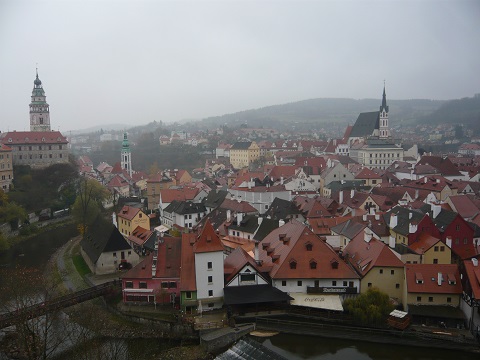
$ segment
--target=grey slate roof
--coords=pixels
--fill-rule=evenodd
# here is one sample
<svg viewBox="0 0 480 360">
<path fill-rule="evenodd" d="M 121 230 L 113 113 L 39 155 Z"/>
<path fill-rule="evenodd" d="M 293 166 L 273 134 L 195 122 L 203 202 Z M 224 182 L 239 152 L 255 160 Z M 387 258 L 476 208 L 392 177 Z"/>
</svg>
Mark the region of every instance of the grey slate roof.
<svg viewBox="0 0 480 360">
<path fill-rule="evenodd" d="M 258 227 L 258 217 L 255 215 L 248 215 L 243 217 L 243 219 L 239 225 L 235 220 L 229 227 L 229 229 L 242 231 L 253 234 Z"/>
<path fill-rule="evenodd" d="M 231 150 L 246 150 L 251 146 L 252 142 L 235 142 L 230 149 Z"/>
<path fill-rule="evenodd" d="M 426 204 L 419 209 L 425 213 L 427 213 L 428 212 L 431 218 L 435 225 L 439 230 L 443 232 L 447 228 L 449 224 L 453 222 L 458 215 L 456 212 L 446 210 L 442 208 L 439 214 L 434 218 L 431 210 L 431 206 L 428 204 Z"/>
<path fill-rule="evenodd" d="M 91 227 L 90 225 L 90 230 L 86 233 L 85 237 L 80 244 L 82 248 L 93 263 L 95 263 L 103 252 L 110 252 L 126 250 L 130 250 L 131 247 L 115 226 L 111 223 L 99 217 Z"/>
<path fill-rule="evenodd" d="M 202 212 L 206 212 L 206 208 L 203 204 L 195 203 L 187 201 L 181 201 L 173 200 L 164 210 L 165 212 L 172 213 L 176 213 L 181 215 L 190 214 L 194 214 Z"/>
<path fill-rule="evenodd" d="M 285 200 L 279 198 L 275 198 L 272 203 L 269 209 L 265 213 L 265 215 L 270 217 L 275 220 L 285 220 L 291 215 L 301 214 L 301 211 L 297 208 L 293 202 Z"/>
<path fill-rule="evenodd" d="M 208 194 L 203 203 L 206 207 L 215 208 L 222 204 L 222 203 L 228 194 L 228 191 L 222 190 L 213 190 L 208 193 Z"/>
<path fill-rule="evenodd" d="M 372 135 L 374 130 L 379 128 L 379 110 L 374 112 L 370 112 L 360 113 L 354 125 L 350 134 L 350 137 L 367 137 Z"/>
<path fill-rule="evenodd" d="M 366 225 L 357 222 L 350 219 L 345 222 L 335 226 L 331 228 L 331 231 L 336 233 L 337 234 L 342 235 L 349 239 L 353 239 L 359 232 L 363 231 L 366 226 Z"/>
<path fill-rule="evenodd" d="M 226 351 L 223 353 L 218 355 L 214 360 L 250 360 L 254 359 L 259 360 L 286 360 L 286 358 L 280 355 L 273 351 L 256 341 L 248 337 L 244 337 L 239 340 Z"/>
<path fill-rule="evenodd" d="M 293 300 L 288 294 L 270 285 L 264 285 L 231 286 L 224 288 L 224 302 L 228 305 L 251 304 L 259 303 L 278 302 L 283 302 Z"/>
<path fill-rule="evenodd" d="M 254 236 L 253 239 L 258 241 L 262 241 L 270 232 L 279 227 L 279 221 L 277 220 L 267 218 L 263 218 L 262 222 L 257 230 L 257 231 Z"/>
<path fill-rule="evenodd" d="M 409 232 L 409 224 L 412 222 L 416 222 L 417 224 L 420 222 L 424 215 L 421 211 L 404 208 L 405 207 L 396 206 L 388 212 L 383 215 L 385 221 L 388 226 L 390 222 L 390 217 L 392 213 L 397 214 L 397 225 L 393 230 L 401 235 L 408 236 Z M 410 218 L 410 213 L 412 217 Z"/>
</svg>

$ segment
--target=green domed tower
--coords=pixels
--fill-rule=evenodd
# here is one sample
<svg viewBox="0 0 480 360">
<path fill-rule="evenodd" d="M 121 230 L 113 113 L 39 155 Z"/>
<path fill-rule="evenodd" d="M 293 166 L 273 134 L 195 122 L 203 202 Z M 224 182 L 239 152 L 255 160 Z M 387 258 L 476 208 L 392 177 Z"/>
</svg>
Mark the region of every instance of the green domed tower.
<svg viewBox="0 0 480 360">
<path fill-rule="evenodd" d="M 122 169 L 126 170 L 130 177 L 131 175 L 132 177 L 131 155 L 131 150 L 129 144 L 128 137 L 127 139 L 127 134 L 125 131 L 124 136 L 124 138 L 122 143 L 121 158 L 121 165 Z"/>
</svg>

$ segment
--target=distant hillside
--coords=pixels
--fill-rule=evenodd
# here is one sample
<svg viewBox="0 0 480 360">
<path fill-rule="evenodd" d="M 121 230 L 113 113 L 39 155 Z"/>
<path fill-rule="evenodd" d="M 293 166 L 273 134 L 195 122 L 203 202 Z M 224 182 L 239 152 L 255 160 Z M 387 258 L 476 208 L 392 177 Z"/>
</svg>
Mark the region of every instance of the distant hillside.
<svg viewBox="0 0 480 360">
<path fill-rule="evenodd" d="M 359 113 L 378 110 L 381 103 L 380 99 L 364 99 L 360 100 L 341 98 L 320 98 L 279 105 L 271 106 L 208 118 L 201 120 L 202 125 L 210 128 L 227 124 L 233 126 L 246 123 L 250 126 L 261 127 L 273 127 L 279 129 L 290 129 L 293 124 L 297 131 L 319 128 L 326 125 L 354 123 Z M 393 123 L 400 124 L 404 122 L 413 122 L 417 119 L 430 114 L 435 111 L 442 105 L 443 101 L 415 99 L 411 100 L 387 100 L 390 108 L 390 117 Z"/>
<path fill-rule="evenodd" d="M 435 111 L 429 115 L 425 116 L 422 120 L 424 123 L 435 124 L 463 124 L 466 126 L 471 128 L 478 133 L 480 130 L 480 94 L 476 94 L 473 98 L 464 98 L 456 100 L 451 100 L 443 104 Z"/>
</svg>

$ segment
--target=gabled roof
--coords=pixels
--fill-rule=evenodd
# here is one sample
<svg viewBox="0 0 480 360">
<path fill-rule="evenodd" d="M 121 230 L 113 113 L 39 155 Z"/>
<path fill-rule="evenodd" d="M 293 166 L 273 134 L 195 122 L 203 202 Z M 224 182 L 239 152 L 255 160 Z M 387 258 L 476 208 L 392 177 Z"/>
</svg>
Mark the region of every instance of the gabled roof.
<svg viewBox="0 0 480 360">
<path fill-rule="evenodd" d="M 317 236 L 306 226 L 295 220 L 292 221 L 274 230 L 267 236 L 262 241 L 259 245 L 259 257 L 265 266 L 271 265 L 272 269 L 270 273 L 271 278 L 278 279 L 303 279 L 307 278 L 322 279 L 339 279 L 337 278 L 349 279 L 358 278 L 354 271 L 342 260 L 339 257 L 334 250 Z M 315 266 L 310 265 L 315 262 Z M 295 266 L 290 265 L 294 262 Z"/>
<path fill-rule="evenodd" d="M 254 259 L 241 247 L 238 247 L 230 253 L 225 259 L 224 262 L 225 286 L 228 286 L 228 282 L 230 282 L 247 264 L 254 268 L 259 275 L 263 277 L 266 282 L 269 282 L 268 278 L 267 278 L 261 274 L 269 269 L 264 268 L 256 263 Z"/>
<path fill-rule="evenodd" d="M 236 142 L 231 146 L 230 150 L 248 150 L 248 149 L 252 144 L 252 142 Z"/>
<path fill-rule="evenodd" d="M 237 213 L 242 213 L 246 214 L 253 213 L 258 213 L 258 211 L 249 203 L 245 201 L 232 200 L 232 199 L 225 198 L 219 207 L 219 208 L 223 209 L 230 210 Z"/>
<path fill-rule="evenodd" d="M 112 252 L 131 249 L 131 247 L 115 226 L 109 222 L 99 217 L 94 224 L 90 226 L 80 244 L 82 248 L 93 263 L 95 264 L 98 259 L 103 252 Z"/>
<path fill-rule="evenodd" d="M 132 206 L 124 205 L 117 215 L 119 217 L 126 219 L 130 221 L 140 212 L 141 212 L 141 209 L 134 207 L 130 207 Z"/>
<path fill-rule="evenodd" d="M 355 137 L 367 137 L 373 135 L 374 130 L 379 128 L 379 110 L 374 112 L 370 112 L 360 113 L 350 133 L 350 138 Z"/>
<path fill-rule="evenodd" d="M 219 206 L 222 203 L 229 193 L 225 190 L 211 190 L 207 195 L 204 200 L 204 204 L 206 207 L 215 208 Z"/>
<path fill-rule="evenodd" d="M 248 233 L 254 234 L 256 230 L 259 226 L 258 221 L 258 216 L 254 215 L 245 215 L 239 224 L 235 218 L 233 223 L 229 226 L 229 229 L 236 230 Z"/>
<path fill-rule="evenodd" d="M 371 169 L 364 167 L 355 177 L 355 179 L 381 179 L 381 177 L 373 171 Z"/>
<path fill-rule="evenodd" d="M 379 240 L 373 238 L 368 242 L 365 241 L 365 236 L 364 232 L 360 232 L 350 241 L 343 251 L 344 258 L 350 263 L 357 273 L 363 277 L 374 267 L 394 267 L 403 268 L 404 264 L 392 251 L 388 246 Z"/>
<path fill-rule="evenodd" d="M 204 205 L 200 203 L 194 203 L 190 201 L 179 201 L 173 200 L 164 210 L 164 212 L 170 213 L 174 213 L 182 215 L 189 214 L 205 213 L 206 209 Z"/>
<path fill-rule="evenodd" d="M 215 252 L 224 250 L 222 243 L 219 237 L 216 233 L 211 223 L 207 220 L 196 241 L 194 247 L 194 252 L 197 253 Z"/>
<path fill-rule="evenodd" d="M 479 300 L 480 300 L 480 268 L 478 264 L 478 259 L 476 262 L 477 265 L 475 266 L 472 260 L 464 260 L 464 264 L 467 277 L 469 283 L 471 288 L 472 294 L 474 299 Z"/>
<path fill-rule="evenodd" d="M 457 264 L 405 264 L 405 273 L 408 293 L 422 293 L 445 294 L 462 294 L 462 287 L 460 275 Z M 441 276 L 440 283 L 442 285 L 439 285 L 439 275 Z"/>
<path fill-rule="evenodd" d="M 155 233 L 154 231 L 149 230 L 145 229 L 140 226 L 137 226 L 133 231 L 129 237 L 128 235 L 128 240 L 140 246 L 144 245 Z M 156 235 L 152 237 L 156 239 Z"/>
<path fill-rule="evenodd" d="M 129 186 L 129 183 L 124 178 L 119 175 L 116 175 L 108 182 L 107 187 L 112 188 L 117 188 L 122 187 Z"/>
<path fill-rule="evenodd" d="M 278 198 L 275 198 L 269 208 L 265 213 L 265 215 L 270 217 L 275 220 L 286 220 L 289 216 L 294 215 L 301 214 L 301 213 L 292 201 L 290 201 Z"/>
<path fill-rule="evenodd" d="M 275 229 L 279 228 L 279 221 L 277 220 L 266 218 L 264 217 L 253 238 L 253 239 L 257 241 L 261 241 L 269 234 Z"/>
<path fill-rule="evenodd" d="M 360 223 L 354 220 L 350 219 L 346 220 L 348 221 L 343 222 L 338 225 L 331 227 L 331 231 L 336 234 L 341 235 L 349 239 L 352 239 L 360 233 L 363 234 L 363 230 L 365 229 L 366 225 L 367 224 Z"/>
<path fill-rule="evenodd" d="M 277 165 L 272 168 L 268 175 L 270 177 L 274 179 L 275 180 L 280 180 L 282 176 L 284 178 L 290 177 L 294 175 L 297 168 L 297 167 L 293 166 L 283 165 L 284 166 L 279 166 Z"/>
<path fill-rule="evenodd" d="M 200 190 L 195 188 L 188 188 L 187 187 L 180 189 L 160 189 L 160 196 L 163 204 L 170 203 L 175 200 L 180 201 L 184 201 L 193 200 Z"/>
<path fill-rule="evenodd" d="M 473 197 L 466 195 L 450 195 L 449 200 L 453 206 L 453 210 L 460 214 L 463 218 L 472 218 L 480 213 L 480 209 L 473 200 Z"/>
</svg>

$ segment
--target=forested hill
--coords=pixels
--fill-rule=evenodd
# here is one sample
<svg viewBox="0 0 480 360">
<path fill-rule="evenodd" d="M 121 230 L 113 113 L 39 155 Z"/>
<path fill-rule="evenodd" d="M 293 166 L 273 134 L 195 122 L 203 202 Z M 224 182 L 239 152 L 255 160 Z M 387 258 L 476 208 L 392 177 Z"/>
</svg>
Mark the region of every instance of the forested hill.
<svg viewBox="0 0 480 360">
<path fill-rule="evenodd" d="M 250 126 L 260 127 L 289 128 L 293 125 L 299 130 L 307 130 L 333 123 L 344 124 L 348 123 L 353 124 L 361 112 L 378 111 L 382 99 L 363 99 L 359 100 L 343 98 L 319 98 L 278 105 L 271 106 L 208 118 L 201 120 L 201 125 L 210 128 L 224 125 L 233 126 L 246 123 Z M 444 101 L 417 99 L 410 100 L 387 100 L 390 110 L 390 116 L 398 124 L 405 122 L 414 123 L 416 119 L 421 118 L 432 113 L 442 105 Z"/>
<path fill-rule="evenodd" d="M 429 115 L 425 116 L 422 120 L 424 123 L 435 124 L 462 124 L 473 129 L 478 133 L 480 130 L 480 94 L 476 94 L 473 98 L 464 98 L 456 100 L 451 100 L 443 104 L 435 111 Z"/>
</svg>

